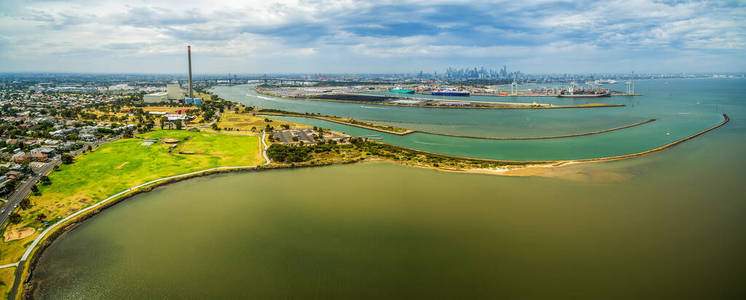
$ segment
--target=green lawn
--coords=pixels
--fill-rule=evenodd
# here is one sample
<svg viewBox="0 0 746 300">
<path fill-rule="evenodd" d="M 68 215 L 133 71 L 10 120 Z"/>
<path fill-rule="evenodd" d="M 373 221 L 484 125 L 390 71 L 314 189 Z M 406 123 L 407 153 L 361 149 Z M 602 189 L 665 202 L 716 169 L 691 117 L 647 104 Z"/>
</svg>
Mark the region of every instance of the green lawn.
<svg viewBox="0 0 746 300">
<path fill-rule="evenodd" d="M 13 284 L 13 276 L 16 269 L 16 268 L 12 267 L 8 268 L 0 269 L 0 294 L 3 298 L 7 298 L 7 294 L 12 286 Z"/>
<path fill-rule="evenodd" d="M 18 211 L 23 217 L 23 222 L 8 228 L 33 227 L 41 230 L 42 223 L 36 220 L 39 214 L 45 214 L 48 220 L 54 221 L 126 189 L 155 179 L 214 167 L 258 165 L 264 162 L 261 153 L 259 136 L 242 136 L 200 132 L 168 130 L 145 133 L 142 137 L 155 139 L 172 138 L 182 140 L 170 154 L 167 149 L 171 146 L 160 141 L 150 146 L 142 146 L 143 139 L 125 139 L 106 144 L 92 152 L 77 157 L 72 165 L 61 165 L 59 169 L 49 174 L 52 184 L 47 186 L 39 185 L 41 195 L 31 197 L 32 208 Z M 0 263 L 9 263 L 17 260 L 25 248 L 25 244 L 33 239 L 29 237 L 21 240 L 2 243 L 0 250 Z M 179 154 L 179 150 L 186 150 L 195 154 Z"/>
</svg>

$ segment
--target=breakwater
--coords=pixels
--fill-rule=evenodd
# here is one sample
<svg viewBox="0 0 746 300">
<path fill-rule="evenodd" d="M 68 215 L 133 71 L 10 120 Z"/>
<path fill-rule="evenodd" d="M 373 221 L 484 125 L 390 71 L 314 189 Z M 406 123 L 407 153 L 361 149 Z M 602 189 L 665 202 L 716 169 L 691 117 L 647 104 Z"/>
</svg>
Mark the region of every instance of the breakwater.
<svg viewBox="0 0 746 300">
<path fill-rule="evenodd" d="M 656 119 L 651 119 L 639 122 L 616 127 L 608 129 L 572 134 L 549 136 L 527 137 L 493 137 L 475 136 L 451 134 L 420 130 L 414 130 L 396 131 L 388 130 L 372 126 L 368 126 L 360 124 L 347 122 L 328 117 L 311 115 L 274 113 L 260 113 L 263 115 L 268 115 L 309 118 L 350 126 L 391 134 L 402 136 L 408 135 L 414 133 L 420 133 L 432 135 L 452 137 L 489 140 L 533 140 L 550 139 L 567 138 L 585 136 L 606 133 L 638 126 L 656 121 Z"/>
<path fill-rule="evenodd" d="M 465 138 L 479 139 L 492 140 L 529 140 L 552 139 L 565 138 L 585 136 L 605 133 L 619 130 L 639 126 L 656 121 L 656 119 L 649 119 L 649 120 L 621 126 L 613 128 L 602 130 L 587 132 L 574 134 L 560 135 L 550 136 L 528 137 L 484 137 L 476 136 L 460 135 L 441 133 L 425 131 L 413 131 L 417 132 L 434 135 L 454 137 Z"/>
<path fill-rule="evenodd" d="M 577 162 L 590 162 L 607 161 L 624 159 L 636 157 L 664 150 L 680 144 L 686 141 L 690 140 L 703 134 L 723 126 L 730 121 L 730 119 L 727 114 L 723 114 L 724 120 L 720 123 L 714 126 L 698 132 L 689 136 L 683 138 L 661 146 L 648 150 L 640 152 L 629 154 L 616 156 L 584 159 L 572 160 L 570 161 Z"/>
<path fill-rule="evenodd" d="M 634 153 L 622 155 L 595 158 L 581 159 L 557 160 L 533 160 L 529 161 L 474 158 L 462 156 L 437 153 L 400 146 L 394 146 L 407 150 L 435 156 L 472 161 L 495 162 L 507 165 L 527 165 L 550 164 L 557 164 L 559 165 L 572 162 L 595 162 L 616 160 L 632 158 L 641 156 L 664 150 L 680 144 L 713 130 L 723 126 L 731 120 L 726 114 L 723 114 L 724 120 L 716 125 L 675 141 L 669 143 L 652 149 Z"/>
</svg>

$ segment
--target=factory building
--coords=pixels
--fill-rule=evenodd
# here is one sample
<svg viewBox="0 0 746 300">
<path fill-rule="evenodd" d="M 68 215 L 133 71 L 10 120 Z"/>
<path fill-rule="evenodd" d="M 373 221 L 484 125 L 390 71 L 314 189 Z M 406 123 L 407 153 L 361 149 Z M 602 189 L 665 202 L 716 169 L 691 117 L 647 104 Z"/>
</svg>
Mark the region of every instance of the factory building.
<svg viewBox="0 0 746 300">
<path fill-rule="evenodd" d="M 144 95 L 143 98 L 143 102 L 146 103 L 156 103 L 167 102 L 168 100 L 168 93 L 166 92 L 156 92 L 158 93 L 153 93 Z"/>
<path fill-rule="evenodd" d="M 168 100 L 179 100 L 183 99 L 185 94 L 183 90 L 181 88 L 179 84 L 180 83 L 173 81 L 175 82 L 168 83 L 167 86 L 167 95 Z"/>
</svg>

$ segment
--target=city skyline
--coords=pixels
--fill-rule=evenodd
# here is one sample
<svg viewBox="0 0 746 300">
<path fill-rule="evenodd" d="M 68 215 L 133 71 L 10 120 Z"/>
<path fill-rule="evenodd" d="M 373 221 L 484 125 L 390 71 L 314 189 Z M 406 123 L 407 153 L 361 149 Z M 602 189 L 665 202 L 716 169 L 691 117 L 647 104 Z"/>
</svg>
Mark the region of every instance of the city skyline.
<svg viewBox="0 0 746 300">
<path fill-rule="evenodd" d="M 446 68 L 483 66 L 495 70 L 507 64 L 510 69 L 535 74 L 555 73 L 698 72 L 741 72 L 746 64 L 742 54 L 746 47 L 743 3 L 619 1 L 565 3 L 550 1 L 526 2 L 389 2 L 323 1 L 312 3 L 288 1 L 265 3 L 186 1 L 135 1 L 125 5 L 116 1 L 83 1 L 66 2 L 52 1 L 6 1 L 0 4 L 0 72 L 186 73 L 184 48 L 187 43 L 193 46 L 195 74 L 236 73 L 386 73 L 443 72 Z"/>
</svg>

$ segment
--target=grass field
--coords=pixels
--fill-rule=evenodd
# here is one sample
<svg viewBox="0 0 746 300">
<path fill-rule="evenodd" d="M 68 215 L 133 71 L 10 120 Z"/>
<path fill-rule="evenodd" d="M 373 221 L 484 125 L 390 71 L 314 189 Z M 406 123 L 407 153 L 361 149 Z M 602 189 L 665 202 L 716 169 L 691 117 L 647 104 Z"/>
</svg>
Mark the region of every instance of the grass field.
<svg viewBox="0 0 746 300">
<path fill-rule="evenodd" d="M 287 125 L 291 127 L 299 127 L 308 128 L 309 126 L 280 120 L 270 119 L 272 122 L 266 122 L 264 117 L 256 116 L 246 113 L 237 114 L 233 112 L 226 111 L 222 116 L 218 125 L 221 129 L 230 129 L 242 131 L 250 131 L 255 127 L 256 132 L 260 132 L 268 125 L 280 130 L 281 125 Z"/>
<path fill-rule="evenodd" d="M 8 268 L 0 269 L 0 294 L 3 298 L 7 299 L 7 294 L 12 286 L 13 284 L 12 279 L 13 281 L 13 276 L 16 269 L 15 267 L 10 267 L 12 268 Z"/>
<path fill-rule="evenodd" d="M 169 130 L 161 130 L 147 133 L 139 136 L 154 139 L 173 138 L 181 141 L 171 154 L 168 150 L 171 145 L 159 142 L 149 146 L 142 146 L 143 139 L 124 139 L 106 144 L 90 153 L 77 157 L 75 163 L 70 165 L 61 165 L 59 169 L 49 174 L 52 184 L 47 186 L 39 185 L 41 196 L 31 196 L 32 207 L 27 210 L 17 210 L 24 220 L 18 224 L 6 226 L 6 230 L 27 227 L 37 228 L 37 233 L 24 239 L 2 243 L 0 247 L 0 264 L 12 263 L 18 260 L 28 244 L 43 230 L 44 224 L 36 219 L 42 213 L 51 224 L 66 216 L 128 188 L 159 178 L 221 166 L 244 166 L 262 164 L 263 160 L 258 136 L 240 136 L 215 133 Z M 180 151 L 188 151 L 193 154 L 179 154 Z"/>
</svg>

